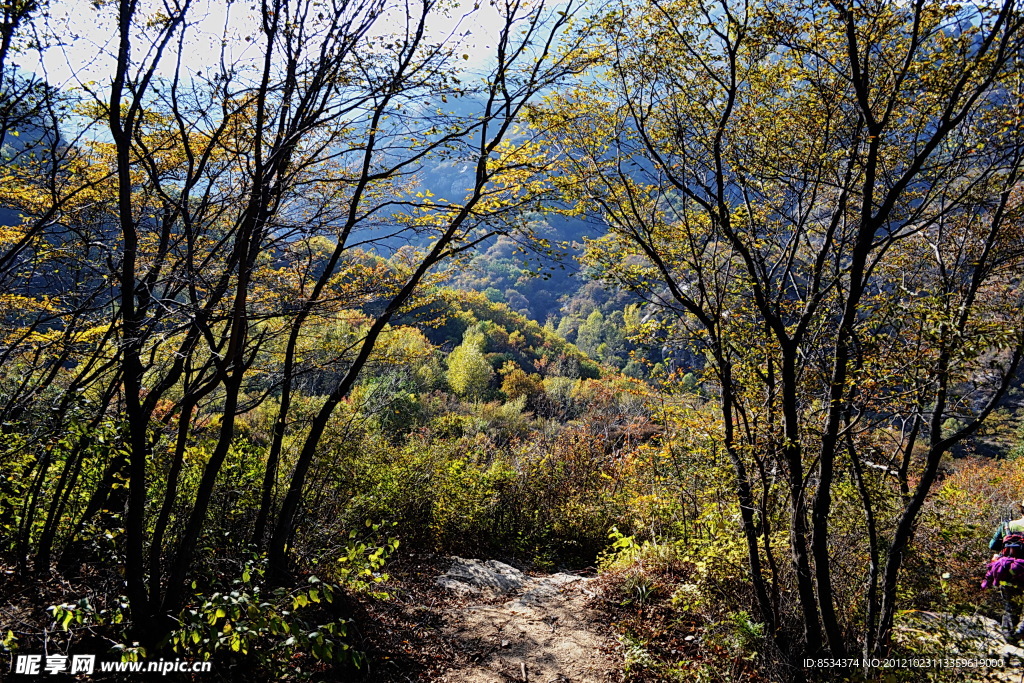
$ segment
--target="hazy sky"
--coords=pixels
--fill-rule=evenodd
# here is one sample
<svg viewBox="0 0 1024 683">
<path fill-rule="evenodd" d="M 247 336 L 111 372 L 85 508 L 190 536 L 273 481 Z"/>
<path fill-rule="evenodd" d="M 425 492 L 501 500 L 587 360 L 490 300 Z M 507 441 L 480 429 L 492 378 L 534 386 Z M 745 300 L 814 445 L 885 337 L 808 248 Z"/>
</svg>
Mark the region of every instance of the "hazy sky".
<svg viewBox="0 0 1024 683">
<path fill-rule="evenodd" d="M 60 87 L 72 87 L 90 81 L 106 82 L 112 74 L 116 47 L 116 2 L 98 8 L 89 0 L 66 0 L 50 3 L 49 31 L 60 41 L 58 45 L 47 50 L 41 64 L 22 62 L 21 67 L 37 72 L 44 71 L 49 82 Z M 255 57 L 259 50 L 254 41 L 244 39 L 255 34 L 256 19 L 253 6 L 246 2 L 229 3 L 216 0 L 197 0 L 189 14 L 183 65 L 187 71 L 199 71 L 217 63 L 223 36 L 228 36 L 226 47 L 228 60 L 234 63 Z M 469 58 L 467 67 L 481 66 L 488 60 L 500 23 L 499 12 L 485 0 L 475 12 L 473 0 L 457 0 L 446 17 L 439 13 L 430 22 L 431 40 L 441 40 L 454 32 L 463 43 Z M 373 32 L 382 34 L 404 25 L 407 14 L 397 6 L 378 23 Z M 142 0 L 142 8 L 155 8 L 163 4 Z M 174 63 L 166 57 L 163 72 L 169 73 Z"/>
</svg>

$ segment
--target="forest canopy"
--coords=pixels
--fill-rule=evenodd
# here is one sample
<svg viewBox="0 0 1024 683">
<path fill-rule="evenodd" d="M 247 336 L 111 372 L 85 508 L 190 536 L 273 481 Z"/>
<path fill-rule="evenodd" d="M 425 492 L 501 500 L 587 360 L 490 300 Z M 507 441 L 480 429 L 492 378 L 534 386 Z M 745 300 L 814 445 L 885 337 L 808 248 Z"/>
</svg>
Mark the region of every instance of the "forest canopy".
<svg viewBox="0 0 1024 683">
<path fill-rule="evenodd" d="M 1024 15 L 1016 3 L 689 0 L 546 4 L 505 0 L 471 8 L 428 0 L 268 0 L 232 7 L 200 66 L 192 53 L 209 37 L 211 7 L 192 0 L 74 4 L 113 33 L 93 63 L 79 63 L 60 33 L 57 2 L 18 0 L 2 5 L 0 55 L 0 559 L 13 583 L 43 587 L 31 622 L 108 641 L 129 660 L 176 653 L 224 662 L 227 676 L 333 676 L 371 663 L 347 601 L 385 601 L 383 567 L 420 553 L 490 555 L 540 570 L 597 564 L 638 620 L 622 617 L 620 641 L 661 653 L 623 664 L 630 680 L 798 680 L 804 657 L 854 658 L 926 651 L 899 626 L 906 610 L 993 611 L 970 572 L 983 572 L 984 552 L 970 549 L 1023 493 L 1016 458 L 1024 442 L 1018 405 L 1024 350 L 1024 226 L 1022 208 Z M 44 630 L 3 625 L 5 653 L 32 650 Z M 64 52 L 78 85 L 50 83 L 41 56 Z M 927 568 L 940 529 L 956 548 L 938 573 Z M 940 599 L 922 588 L 935 574 L 960 581 Z M 701 636 L 673 649 L 683 633 L 728 633 L 728 645 Z M 713 663 L 720 647 L 736 651 L 731 669 Z"/>
</svg>

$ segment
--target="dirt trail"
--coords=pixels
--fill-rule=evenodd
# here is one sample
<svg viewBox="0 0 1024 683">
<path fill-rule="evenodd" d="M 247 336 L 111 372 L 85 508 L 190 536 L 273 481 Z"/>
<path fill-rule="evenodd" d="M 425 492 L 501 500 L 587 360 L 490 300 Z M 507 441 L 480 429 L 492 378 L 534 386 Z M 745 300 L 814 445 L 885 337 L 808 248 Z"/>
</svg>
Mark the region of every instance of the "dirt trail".
<svg viewBox="0 0 1024 683">
<path fill-rule="evenodd" d="M 966 680 L 978 682 L 1005 683 L 1021 683 L 1024 679 L 1024 648 L 1008 643 L 1003 635 L 998 622 L 993 619 L 979 615 L 968 616 L 926 611 L 907 611 L 898 615 L 894 635 L 896 642 L 924 652 L 938 646 L 939 658 L 958 662 L 959 672 Z"/>
<path fill-rule="evenodd" d="M 606 618 L 586 605 L 594 595 L 589 586 L 593 579 L 564 573 L 532 578 L 501 562 L 454 559 L 450 570 L 436 580 L 438 584 L 463 597 L 462 605 L 444 611 L 445 635 L 461 655 L 461 661 L 436 680 L 448 683 L 598 683 L 617 680 L 619 670 L 615 646 Z"/>
</svg>

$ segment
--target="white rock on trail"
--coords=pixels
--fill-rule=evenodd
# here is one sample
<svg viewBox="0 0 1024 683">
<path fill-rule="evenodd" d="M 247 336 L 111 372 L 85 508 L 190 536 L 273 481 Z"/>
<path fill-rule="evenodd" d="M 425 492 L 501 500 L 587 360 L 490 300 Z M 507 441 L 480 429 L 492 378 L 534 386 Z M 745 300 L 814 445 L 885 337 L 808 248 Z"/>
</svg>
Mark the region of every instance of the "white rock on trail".
<svg viewBox="0 0 1024 683">
<path fill-rule="evenodd" d="M 484 561 L 452 557 L 453 564 L 447 572 L 436 579 L 436 583 L 461 595 L 475 595 L 489 593 L 495 595 L 508 595 L 522 589 L 528 579 L 522 572 L 509 565 L 493 560 Z"/>
</svg>

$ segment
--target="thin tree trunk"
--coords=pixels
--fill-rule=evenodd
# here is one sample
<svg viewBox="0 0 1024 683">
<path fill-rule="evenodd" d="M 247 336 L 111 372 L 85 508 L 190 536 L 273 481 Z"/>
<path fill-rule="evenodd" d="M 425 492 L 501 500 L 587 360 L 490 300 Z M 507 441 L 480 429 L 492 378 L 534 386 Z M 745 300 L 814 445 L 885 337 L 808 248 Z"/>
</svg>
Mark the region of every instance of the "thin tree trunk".
<svg viewBox="0 0 1024 683">
<path fill-rule="evenodd" d="M 787 466 L 790 498 L 790 525 L 791 555 L 797 582 L 797 590 L 803 619 L 805 644 L 808 654 L 820 653 L 822 645 L 822 636 L 816 595 L 807 546 L 807 522 L 806 497 L 796 388 L 796 368 L 792 353 L 784 353 L 781 370 L 782 404 L 784 439 L 782 450 L 783 459 Z"/>
<path fill-rule="evenodd" d="M 861 501 L 867 527 L 869 559 L 868 584 L 865 599 L 866 610 L 865 625 L 865 636 L 861 652 L 864 658 L 868 659 L 874 650 L 875 628 L 879 609 L 878 592 L 878 579 L 880 564 L 880 553 L 877 534 L 877 528 L 872 500 L 864 479 L 863 469 L 854 444 L 849 422 L 847 421 L 846 441 L 848 453 Z"/>
</svg>

